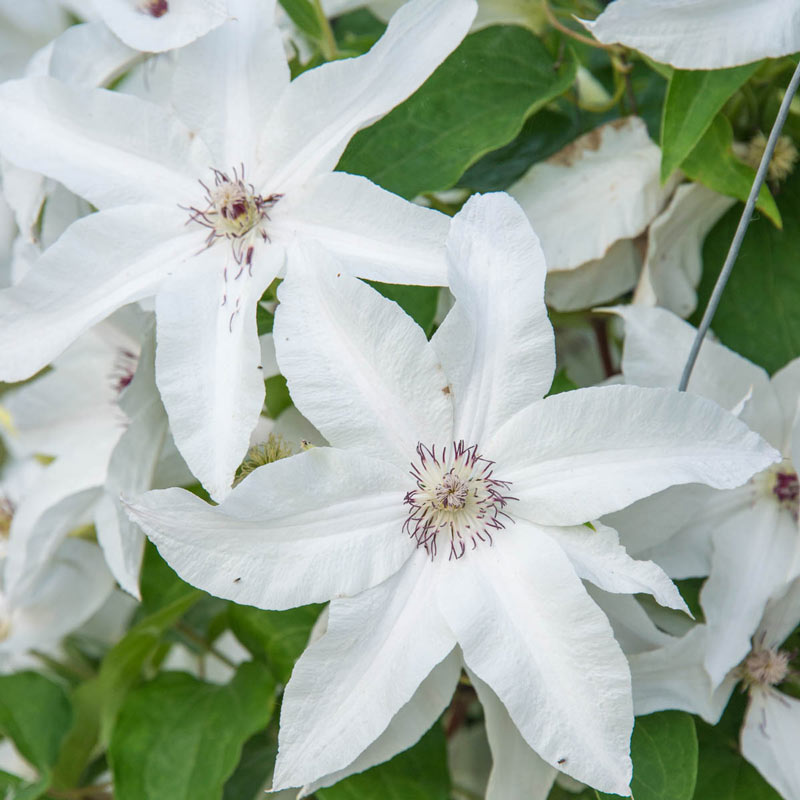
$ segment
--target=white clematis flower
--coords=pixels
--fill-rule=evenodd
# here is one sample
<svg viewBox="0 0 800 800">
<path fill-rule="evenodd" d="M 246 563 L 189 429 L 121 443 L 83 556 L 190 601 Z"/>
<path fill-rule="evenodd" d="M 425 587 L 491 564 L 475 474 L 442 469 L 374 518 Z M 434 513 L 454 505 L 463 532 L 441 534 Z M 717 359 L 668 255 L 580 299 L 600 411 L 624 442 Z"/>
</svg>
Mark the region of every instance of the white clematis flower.
<svg viewBox="0 0 800 800">
<path fill-rule="evenodd" d="M 308 249 L 282 285 L 274 332 L 278 359 L 297 407 L 332 444 L 255 470 L 216 508 L 181 490 L 148 493 L 132 503 L 131 512 L 170 563 L 187 581 L 238 602 L 279 609 L 332 598 L 327 632 L 299 659 L 284 697 L 275 788 L 328 783 L 390 757 L 419 738 L 446 706 L 463 665 L 492 690 L 524 741 L 543 761 L 603 790 L 626 794 L 630 778 L 629 739 L 633 720 L 627 664 L 605 616 L 584 590 L 582 577 L 611 592 L 648 592 L 675 609 L 684 607 L 675 588 L 655 565 L 630 560 L 611 529 L 582 523 L 674 483 L 692 481 L 732 487 L 773 461 L 777 454 L 735 418 L 704 399 L 661 390 L 620 387 L 579 390 L 543 399 L 554 373 L 553 335 L 543 301 L 545 267 L 539 244 L 519 206 L 503 194 L 473 198 L 453 221 L 448 241 L 449 279 L 456 303 L 431 341 L 396 305 L 345 273 L 319 248 Z M 310 278 L 327 264 L 318 282 Z"/>
<path fill-rule="evenodd" d="M 19 285 L 1 295 L 0 374 L 5 381 L 25 378 L 46 364 L 77 334 L 124 303 L 155 294 L 158 325 L 157 380 L 177 445 L 195 475 L 217 499 L 226 495 L 263 405 L 264 385 L 260 369 L 254 305 L 283 267 L 287 244 L 294 239 L 317 241 L 344 257 L 349 269 L 361 276 L 391 282 L 437 285 L 447 282 L 443 251 L 447 217 L 397 198 L 363 178 L 332 171 L 351 136 L 410 95 L 461 40 L 475 12 L 474 0 L 415 0 L 398 11 L 381 40 L 365 56 L 333 62 L 308 71 L 291 83 L 272 4 L 239 0 L 235 18 L 178 53 L 172 111 L 119 93 L 68 87 L 49 78 L 8 83 L 0 88 L 0 110 L 7 122 L 0 132 L 0 152 L 20 165 L 53 176 L 102 210 L 74 224 Z"/>
<path fill-rule="evenodd" d="M 687 391 L 710 398 L 727 408 L 740 408 L 740 417 L 782 452 L 783 459 L 752 478 L 746 485 L 728 492 L 718 492 L 700 486 L 676 487 L 604 520 L 618 529 L 628 549 L 641 557 L 654 559 L 674 578 L 709 575 L 699 598 L 707 620 L 705 665 L 714 688 L 722 682 L 730 669 L 745 657 L 767 601 L 800 574 L 800 535 L 798 531 L 798 506 L 800 494 L 796 462 L 800 439 L 800 358 L 792 362 L 769 379 L 765 371 L 716 342 L 705 341 Z M 625 321 L 626 332 L 622 366 L 626 381 L 642 386 L 676 386 L 696 330 L 690 325 L 664 309 L 627 306 L 614 309 Z"/>
<path fill-rule="evenodd" d="M 763 59 L 783 56 L 800 51 L 800 7 L 795 0 L 616 0 L 593 21 L 582 21 L 598 40 L 607 44 L 619 43 L 636 49 L 657 61 L 670 64 L 680 69 L 715 69 L 735 66 Z"/>
</svg>

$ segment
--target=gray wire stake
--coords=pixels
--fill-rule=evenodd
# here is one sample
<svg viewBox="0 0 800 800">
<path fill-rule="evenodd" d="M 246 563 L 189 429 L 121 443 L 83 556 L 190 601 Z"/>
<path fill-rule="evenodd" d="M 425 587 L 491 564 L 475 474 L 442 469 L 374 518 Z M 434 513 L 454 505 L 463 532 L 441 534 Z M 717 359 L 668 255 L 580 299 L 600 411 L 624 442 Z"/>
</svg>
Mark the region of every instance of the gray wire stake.
<svg viewBox="0 0 800 800">
<path fill-rule="evenodd" d="M 790 105 L 800 83 L 800 64 L 798 64 L 788 86 L 772 129 L 753 184 L 725 261 L 715 285 L 694 340 L 678 387 L 678 391 L 685 391 L 705 336 L 709 328 L 739 252 L 747 228 L 751 220 L 757 198 L 764 181 L 778 138 L 788 115 Z"/>
</svg>

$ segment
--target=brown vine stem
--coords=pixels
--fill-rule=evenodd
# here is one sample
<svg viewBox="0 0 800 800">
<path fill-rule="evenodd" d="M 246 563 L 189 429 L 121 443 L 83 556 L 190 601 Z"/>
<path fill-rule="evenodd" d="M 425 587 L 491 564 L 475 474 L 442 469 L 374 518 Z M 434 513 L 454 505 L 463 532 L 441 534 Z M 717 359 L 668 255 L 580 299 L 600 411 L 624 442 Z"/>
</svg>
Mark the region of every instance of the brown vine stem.
<svg viewBox="0 0 800 800">
<path fill-rule="evenodd" d="M 554 13 L 550 5 L 549 0 L 541 0 L 541 4 L 548 21 L 550 25 L 571 38 L 584 44 L 593 47 L 610 51 L 614 51 L 618 49 L 615 45 L 607 45 L 599 42 L 593 38 L 579 33 L 560 22 Z"/>
</svg>

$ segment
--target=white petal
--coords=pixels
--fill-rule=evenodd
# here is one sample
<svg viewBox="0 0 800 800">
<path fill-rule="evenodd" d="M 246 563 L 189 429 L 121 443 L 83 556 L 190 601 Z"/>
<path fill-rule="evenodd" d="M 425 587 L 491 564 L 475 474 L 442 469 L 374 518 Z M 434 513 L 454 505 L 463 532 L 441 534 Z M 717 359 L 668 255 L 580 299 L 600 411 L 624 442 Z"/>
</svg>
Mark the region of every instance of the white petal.
<svg viewBox="0 0 800 800">
<path fill-rule="evenodd" d="M 741 750 L 744 757 L 753 764 L 770 784 L 787 800 L 794 800 L 800 796 L 800 762 L 797 757 L 796 745 L 800 735 L 800 700 L 776 691 L 752 691 L 741 735 Z"/>
<path fill-rule="evenodd" d="M 529 745 L 552 766 L 603 791 L 627 794 L 630 777 L 629 740 L 633 723 L 628 666 L 603 612 L 592 602 L 560 547 L 534 527 L 520 522 L 505 535 L 498 535 L 492 547 L 482 546 L 455 561 L 444 562 L 438 584 L 438 604 L 458 639 L 467 667 L 492 688 Z"/>
<path fill-rule="evenodd" d="M 305 651 L 294 667 L 291 679 L 285 690 L 281 713 L 279 747 L 273 787 L 277 789 L 304 785 L 347 766 L 385 731 L 394 716 L 409 702 L 425 678 L 455 647 L 455 638 L 437 612 L 435 603 L 436 567 L 422 550 L 416 552 L 400 571 L 380 585 L 353 598 L 332 601 L 327 633 Z"/>
<path fill-rule="evenodd" d="M 740 65 L 768 57 L 780 57 L 800 50 L 800 7 L 792 0 L 689 0 L 662 0 L 644 3 L 639 0 L 616 0 L 615 4 L 602 13 L 594 22 L 583 23 L 603 43 L 620 43 L 639 50 L 657 61 L 667 63 L 681 69 L 712 69 Z"/>
<path fill-rule="evenodd" d="M 347 273 L 388 283 L 423 285 L 446 285 L 447 271 L 444 249 L 449 223 L 448 218 L 439 212 L 413 204 L 382 189 L 365 178 L 344 173 L 330 173 L 315 178 L 286 194 L 270 213 L 272 220 L 270 230 L 276 240 L 289 244 L 294 238 L 317 241 L 340 258 Z"/>
<path fill-rule="evenodd" d="M 449 704 L 461 673 L 462 663 L 461 651 L 457 648 L 437 665 L 421 683 L 412 697 L 394 716 L 385 731 L 350 764 L 344 769 L 326 776 L 303 788 L 303 796 L 313 793 L 318 788 L 331 785 L 355 773 L 361 772 L 386 761 L 415 744 L 436 721 Z"/>
<path fill-rule="evenodd" d="M 136 372 L 120 403 L 131 421 L 111 455 L 106 483 L 106 493 L 95 515 L 95 521 L 98 539 L 112 573 L 121 587 L 135 597 L 139 598 L 139 574 L 144 553 L 144 533 L 125 513 L 120 500 L 121 492 L 131 497 L 152 487 L 155 472 L 168 432 L 167 416 L 155 386 L 154 361 L 154 337 L 151 332 L 149 341 L 143 347 Z"/>
<path fill-rule="evenodd" d="M 389 465 L 342 451 L 318 448 L 262 467 L 250 474 L 218 507 L 210 506 L 181 488 L 148 493 L 128 502 L 129 513 L 160 549 L 161 554 L 185 580 L 219 597 L 268 609 L 284 609 L 363 591 L 395 573 L 416 547 L 403 531 L 405 475 Z"/>
<path fill-rule="evenodd" d="M 256 326 L 256 304 L 282 266 L 283 252 L 279 247 L 260 247 L 250 267 L 235 262 L 226 241 L 222 241 L 194 257 L 182 271 L 170 277 L 156 298 L 157 331 L 156 382 L 169 418 L 174 440 L 188 466 L 215 500 L 221 500 L 229 490 L 236 470 L 246 455 L 251 434 L 257 423 L 264 401 L 264 381 L 260 364 L 260 349 Z"/>
<path fill-rule="evenodd" d="M 147 6 L 148 2 L 133 3 L 128 0 L 101 0 L 97 4 L 97 9 L 105 22 L 117 36 L 130 46 L 138 50 L 153 52 L 165 51 L 184 46 L 221 24 L 227 17 L 227 3 L 222 0 L 169 0 L 166 12 L 159 16 L 154 16 L 142 10 L 142 6 Z"/>
<path fill-rule="evenodd" d="M 598 522 L 593 522 L 594 531 L 587 526 L 547 528 L 546 532 L 557 542 L 566 553 L 579 577 L 589 581 L 605 591 L 626 594 L 646 593 L 652 595 L 662 606 L 689 612 L 677 588 L 659 566 L 650 561 L 639 561 L 631 558 L 619 543 L 619 537 L 616 531 Z"/>
<path fill-rule="evenodd" d="M 640 285 L 635 298 L 641 301 L 647 286 L 650 293 L 648 303 L 666 308 L 686 318 L 695 310 L 697 302 L 696 289 L 702 273 L 702 249 L 706 235 L 727 210 L 736 202 L 734 198 L 721 195 L 699 183 L 688 183 L 678 187 L 667 208 L 653 222 L 649 229 L 647 252 Z"/>
<path fill-rule="evenodd" d="M 333 169 L 353 134 L 385 114 L 413 93 L 465 36 L 478 7 L 474 0 L 413 0 L 405 5 L 393 16 L 385 33 L 368 53 L 357 58 L 334 61 L 307 71 L 294 80 L 281 99 L 263 134 L 260 146 L 261 163 L 256 186 L 269 182 L 269 192 L 281 192 L 302 183 L 313 175 Z"/>
<path fill-rule="evenodd" d="M 0 331 L 0 379 L 11 381 L 29 377 L 47 364 L 84 331 L 126 303 L 154 294 L 166 274 L 196 252 L 199 241 L 197 233 L 185 234 L 182 228 L 184 217 L 178 208 L 148 206 L 124 207 L 97 213 L 77 221 L 42 257 L 19 284 L 0 293 L 0 316 L 4 323 Z"/>
<path fill-rule="evenodd" d="M 706 627 L 699 624 L 681 638 L 676 638 L 661 648 L 629 656 L 631 670 L 635 713 L 641 715 L 669 709 L 677 709 L 697 714 L 711 724 L 716 724 L 738 679 L 735 675 L 731 675 L 717 688 L 712 687 L 710 678 L 703 666 L 706 641 Z"/>
<path fill-rule="evenodd" d="M 214 157 L 213 165 L 225 171 L 243 164 L 248 172 L 254 168 L 257 140 L 278 99 L 289 83 L 290 76 L 280 32 L 274 22 L 276 4 L 267 0 L 237 0 L 227 21 L 215 30 L 179 51 L 172 83 L 172 104 L 180 118 L 207 143 Z"/>
<path fill-rule="evenodd" d="M 83 85 L 92 87 L 105 86 L 133 65 L 142 56 L 139 52 L 126 46 L 99 20 L 71 26 L 54 41 L 49 66 L 49 75 L 72 85 Z"/>
<path fill-rule="evenodd" d="M 206 173 L 212 162 L 208 149 L 197 136 L 161 107 L 121 93 L 68 85 L 51 78 L 44 77 L 4 83 L 0 88 L 0 111 L 5 122 L 0 128 L 0 152 L 17 165 L 51 176 L 99 208 L 136 203 L 190 204 L 198 195 L 197 179 Z"/>
<path fill-rule="evenodd" d="M 0 644 L 0 662 L 10 652 L 42 647 L 47 648 L 57 643 L 59 639 L 77 628 L 95 612 L 107 598 L 113 587 L 113 580 L 104 563 L 99 548 L 87 542 L 71 539 L 64 542 L 55 557 L 39 571 L 29 577 L 24 591 L 12 599 L 13 607 L 11 637 Z"/>
<path fill-rule="evenodd" d="M 752 393 L 741 416 L 751 427 L 777 446 L 781 441 L 781 414 L 775 393 L 766 371 L 719 343 L 708 339 L 703 344 L 689 382 L 688 391 L 709 398 L 730 411 L 747 396 Z M 625 320 L 625 339 L 622 362 L 622 367 L 626 382 L 642 386 L 677 387 L 696 332 L 695 328 L 667 310 L 636 305 L 616 306 L 613 311 Z"/>
<path fill-rule="evenodd" d="M 800 357 L 791 361 L 772 376 L 772 385 L 777 395 L 782 411 L 783 432 L 780 440 L 782 452 L 791 457 L 796 464 L 800 464 Z"/>
<path fill-rule="evenodd" d="M 470 673 L 470 678 L 483 707 L 489 744 L 492 752 L 493 764 L 485 796 L 485 800 L 546 800 L 558 771 L 541 759 L 526 742 L 510 717 L 506 708 L 489 686 L 481 681 L 476 675 Z"/>
<path fill-rule="evenodd" d="M 533 166 L 509 191 L 520 203 L 540 238 L 549 270 L 567 270 L 603 257 L 614 242 L 639 235 L 660 211 L 672 189 L 671 185 L 662 187 L 659 180 L 660 150 L 650 139 L 643 121 L 635 116 L 604 125 L 584 135 L 550 158 Z"/>
<path fill-rule="evenodd" d="M 457 301 L 431 341 L 449 379 L 455 398 L 454 439 L 473 444 L 485 441 L 518 410 L 543 397 L 550 387 L 555 369 L 554 337 L 543 300 L 545 266 L 539 243 L 521 209 L 508 195 L 498 193 L 472 197 L 453 220 L 448 240 L 449 284 Z"/>
<path fill-rule="evenodd" d="M 510 492 L 520 501 L 509 507 L 509 512 L 543 524 L 572 525 L 595 519 L 674 484 L 701 482 L 717 488 L 734 488 L 777 459 L 778 453 L 731 414 L 706 399 L 669 390 L 628 386 L 611 386 L 582 389 L 551 396 L 516 414 L 485 447 L 484 456 L 497 462 L 496 476 L 512 484 Z"/>
<path fill-rule="evenodd" d="M 637 246 L 632 239 L 620 239 L 615 242 L 600 259 L 589 261 L 573 269 L 552 271 L 548 273 L 546 288 L 546 299 L 548 306 L 559 311 L 569 311 L 586 308 L 612 300 L 627 292 L 636 285 L 642 262 Z"/>
<path fill-rule="evenodd" d="M 796 546 L 797 525 L 791 514 L 769 499 L 764 499 L 732 517 L 719 521 L 712 536 L 713 547 L 712 568 L 700 596 L 708 627 L 706 667 L 715 685 L 746 656 L 768 600 L 785 584 L 789 565 Z"/>
<path fill-rule="evenodd" d="M 792 632 L 800 623 L 800 579 L 794 579 L 784 590 L 771 599 L 766 609 L 761 623 L 759 627 L 759 637 L 763 634 L 764 640 L 769 647 L 777 647 L 783 643 Z"/>
<path fill-rule="evenodd" d="M 399 307 L 359 281 L 336 270 L 336 262 L 321 249 L 307 246 L 294 252 L 287 278 L 280 287 L 274 334 L 279 366 L 287 379 L 295 405 L 315 425 L 332 445 L 346 447 L 408 469 L 418 443 L 446 445 L 452 441 L 452 406 L 447 380 L 424 333 Z"/>
</svg>

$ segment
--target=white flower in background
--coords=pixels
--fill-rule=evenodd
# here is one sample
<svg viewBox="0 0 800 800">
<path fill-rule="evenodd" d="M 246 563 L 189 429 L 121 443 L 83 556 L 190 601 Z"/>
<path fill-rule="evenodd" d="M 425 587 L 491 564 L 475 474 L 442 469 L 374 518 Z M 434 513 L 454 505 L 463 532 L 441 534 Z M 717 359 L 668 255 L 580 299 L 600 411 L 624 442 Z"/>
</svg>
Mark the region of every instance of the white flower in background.
<svg viewBox="0 0 800 800">
<path fill-rule="evenodd" d="M 794 0 L 616 0 L 593 21 L 582 21 L 598 40 L 606 44 L 619 43 L 636 49 L 655 60 L 682 69 L 715 69 L 735 66 L 763 59 L 784 56 L 800 51 L 800 5 Z"/>
<path fill-rule="evenodd" d="M 709 576 L 699 597 L 707 622 L 706 666 L 713 688 L 721 684 L 729 670 L 745 657 L 767 601 L 800 574 L 800 533 L 797 528 L 800 491 L 795 457 L 800 447 L 800 358 L 792 361 L 770 379 L 764 370 L 717 343 L 707 340 L 702 346 L 687 392 L 711 398 L 723 407 L 740 409 L 740 418 L 782 452 L 782 458 L 739 488 L 723 493 L 699 486 L 675 487 L 604 520 L 616 528 L 629 551 L 660 564 L 674 578 Z M 622 367 L 626 382 L 642 386 L 677 386 L 696 329 L 666 310 L 624 305 L 613 310 L 625 320 L 625 340 Z"/>
<path fill-rule="evenodd" d="M 740 737 L 741 753 L 786 800 L 796 800 L 800 795 L 800 768 L 796 756 L 796 744 L 800 735 L 800 699 L 778 690 L 782 682 L 797 679 L 796 652 L 782 648 L 782 644 L 800 623 L 800 579 L 796 579 L 775 595 L 766 607 L 753 636 L 750 648 L 740 663 L 729 672 L 719 687 L 713 688 L 703 667 L 710 645 L 706 626 L 698 625 L 687 634 L 653 651 L 632 656 L 630 660 L 637 714 L 676 708 L 698 714 L 711 724 L 717 723 L 737 683 L 749 694 L 748 704 Z"/>
<path fill-rule="evenodd" d="M 291 83 L 271 3 L 237 2 L 236 18 L 179 52 L 174 78 L 173 111 L 116 93 L 70 87 L 48 78 L 8 83 L 0 88 L 0 107 L 7 121 L 0 132 L 0 152 L 20 165 L 53 176 L 102 210 L 73 224 L 19 285 L 0 295 L 2 319 L 0 373 L 5 380 L 18 380 L 36 372 L 82 331 L 124 303 L 155 294 L 158 325 L 157 382 L 177 445 L 198 480 L 218 499 L 227 493 L 263 404 L 264 386 L 260 369 L 254 305 L 283 266 L 288 243 L 295 239 L 317 241 L 344 257 L 348 269 L 363 277 L 393 282 L 436 285 L 447 282 L 443 251 L 447 217 L 397 198 L 363 178 L 332 171 L 351 136 L 411 94 L 464 36 L 474 13 L 474 0 L 415 0 L 401 8 L 374 49 L 359 58 L 336 61 L 308 71 Z"/>
<path fill-rule="evenodd" d="M 30 59 L 36 51 L 43 47 L 70 25 L 69 15 L 57 0 L 36 0 L 26 3 L 21 3 L 16 0 L 0 0 L 0 80 L 5 80 L 22 75 Z"/>
<path fill-rule="evenodd" d="M 556 768 L 607 791 L 626 793 L 630 778 L 629 739 L 633 720 L 627 664 L 605 616 L 586 593 L 581 577 L 611 592 L 649 592 L 665 605 L 683 607 L 677 591 L 656 566 L 629 559 L 611 528 L 582 524 L 677 482 L 701 482 L 734 487 L 774 460 L 776 453 L 735 418 L 704 399 L 668 391 L 622 387 L 579 390 L 543 399 L 554 373 L 553 336 L 543 301 L 545 259 L 522 211 L 506 194 L 471 199 L 453 222 L 448 240 L 449 280 L 457 302 L 431 341 L 396 305 L 349 276 L 321 248 L 305 246 L 281 287 L 274 334 L 278 359 L 296 405 L 332 444 L 256 469 L 216 508 L 181 490 L 148 493 L 132 503 L 131 513 L 183 578 L 221 597 L 265 608 L 284 608 L 332 598 L 327 632 L 299 659 L 284 697 L 275 787 L 327 784 L 386 759 L 415 742 L 445 708 L 465 664 L 487 709 L 490 741 L 499 761 L 505 756 L 493 731 L 511 729 L 522 752 L 539 754 L 530 767 L 551 775 Z"/>
<path fill-rule="evenodd" d="M 644 122 L 635 116 L 603 125 L 580 137 L 547 160 L 535 164 L 508 192 L 518 200 L 541 239 L 548 268 L 547 303 L 558 310 L 585 308 L 623 294 L 635 285 L 641 266 L 641 257 L 634 241 L 661 211 L 675 186 L 674 178 L 662 187 L 659 175 L 661 151 L 649 136 Z"/>
</svg>

